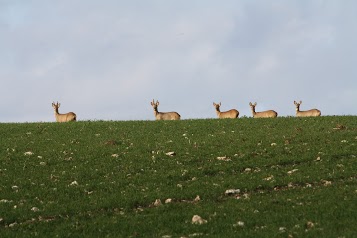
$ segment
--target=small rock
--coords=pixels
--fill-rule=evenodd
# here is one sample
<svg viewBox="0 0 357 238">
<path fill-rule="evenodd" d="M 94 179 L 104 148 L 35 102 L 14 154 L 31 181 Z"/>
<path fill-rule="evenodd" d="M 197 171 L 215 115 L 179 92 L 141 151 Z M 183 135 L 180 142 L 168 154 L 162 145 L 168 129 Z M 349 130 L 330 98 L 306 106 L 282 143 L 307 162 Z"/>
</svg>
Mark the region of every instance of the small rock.
<svg viewBox="0 0 357 238">
<path fill-rule="evenodd" d="M 77 181 L 73 181 L 70 185 L 71 186 L 78 186 L 78 182 Z"/>
<path fill-rule="evenodd" d="M 40 211 L 39 210 L 39 208 L 35 207 L 34 206 L 31 210 L 31 211 L 36 212 Z"/>
<path fill-rule="evenodd" d="M 315 225 L 313 222 L 309 221 L 306 223 L 306 227 L 309 229 L 313 228 Z"/>
<path fill-rule="evenodd" d="M 156 199 L 154 203 L 152 204 L 156 207 L 157 207 L 161 205 L 162 205 L 162 203 L 160 199 Z"/>
<path fill-rule="evenodd" d="M 217 157 L 218 160 L 227 161 L 231 161 L 231 159 L 225 156 L 221 157 Z"/>
<path fill-rule="evenodd" d="M 242 227 L 246 224 L 242 221 L 238 221 L 237 223 L 233 225 L 235 227 L 240 226 L 238 227 Z"/>
<path fill-rule="evenodd" d="M 199 225 L 207 223 L 207 220 L 206 220 L 202 218 L 198 215 L 194 215 L 192 218 L 192 224 L 197 224 Z"/>
<path fill-rule="evenodd" d="M 229 189 L 225 191 L 225 195 L 232 195 L 240 193 L 240 189 Z"/>
<path fill-rule="evenodd" d="M 173 152 L 167 152 L 166 155 L 171 156 L 175 156 L 176 154 L 176 153 L 172 151 Z"/>
</svg>

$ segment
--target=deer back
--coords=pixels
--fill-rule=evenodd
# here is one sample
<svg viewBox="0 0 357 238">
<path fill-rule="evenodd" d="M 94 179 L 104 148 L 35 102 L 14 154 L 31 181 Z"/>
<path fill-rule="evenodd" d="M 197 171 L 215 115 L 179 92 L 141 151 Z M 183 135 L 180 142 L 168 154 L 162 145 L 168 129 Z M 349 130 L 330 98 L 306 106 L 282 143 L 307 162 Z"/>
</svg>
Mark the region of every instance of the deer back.
<svg viewBox="0 0 357 238">
<path fill-rule="evenodd" d="M 222 119 L 227 118 L 237 118 L 239 115 L 239 111 L 238 111 L 235 109 L 231 109 L 231 110 L 223 112 L 219 112 L 217 111 L 218 118 Z"/>
<path fill-rule="evenodd" d="M 319 116 L 321 115 L 321 111 L 320 111 L 317 109 L 310 109 L 312 110 L 302 111 L 297 111 L 296 114 L 297 117 L 314 117 Z"/>
<path fill-rule="evenodd" d="M 76 121 L 76 114 L 72 112 L 68 112 L 70 113 L 62 114 L 56 114 L 56 121 L 59 122 L 63 122 Z"/>
<path fill-rule="evenodd" d="M 255 118 L 276 118 L 278 114 L 276 111 L 272 110 L 266 110 L 268 111 L 256 112 L 255 113 L 253 116 Z"/>
<path fill-rule="evenodd" d="M 156 120 L 180 120 L 180 115 L 176 112 L 158 112 L 156 116 Z"/>
</svg>

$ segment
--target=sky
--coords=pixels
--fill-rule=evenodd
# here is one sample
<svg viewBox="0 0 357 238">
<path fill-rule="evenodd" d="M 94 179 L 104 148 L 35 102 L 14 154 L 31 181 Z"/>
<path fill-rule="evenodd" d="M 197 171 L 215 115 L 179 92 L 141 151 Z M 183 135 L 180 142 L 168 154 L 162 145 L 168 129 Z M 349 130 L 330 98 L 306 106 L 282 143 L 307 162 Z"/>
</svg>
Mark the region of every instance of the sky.
<svg viewBox="0 0 357 238">
<path fill-rule="evenodd" d="M 55 122 L 52 102 L 61 102 L 60 113 L 76 112 L 78 120 L 155 120 L 150 102 L 154 99 L 160 101 L 159 112 L 177 111 L 183 119 L 217 118 L 212 102 L 222 103 L 221 110 L 237 109 L 241 116 L 252 117 L 248 102 L 257 102 L 256 111 L 275 109 L 279 116 L 295 116 L 294 100 L 302 101 L 301 110 L 317 108 L 325 115 L 357 115 L 357 1 L 321 0 L 227 0 L 223 1 L 207 0 L 108 0 L 104 1 L 90 0 L 0 0 L 0 122 Z"/>
</svg>

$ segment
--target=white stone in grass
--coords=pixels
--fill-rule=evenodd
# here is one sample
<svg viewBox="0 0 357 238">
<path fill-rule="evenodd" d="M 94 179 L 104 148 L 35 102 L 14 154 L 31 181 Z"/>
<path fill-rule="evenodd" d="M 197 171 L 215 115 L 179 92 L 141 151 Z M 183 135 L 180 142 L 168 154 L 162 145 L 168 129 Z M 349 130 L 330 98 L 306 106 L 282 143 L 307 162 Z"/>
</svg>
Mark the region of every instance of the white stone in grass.
<svg viewBox="0 0 357 238">
<path fill-rule="evenodd" d="M 12 187 L 13 190 L 18 190 L 20 188 L 18 186 L 14 185 Z"/>
<path fill-rule="evenodd" d="M 33 155 L 34 153 L 30 151 L 28 151 L 24 153 L 24 155 L 29 156 Z"/>
<path fill-rule="evenodd" d="M 15 222 L 10 224 L 9 223 L 8 227 L 11 228 L 17 225 L 19 223 Z"/>
<path fill-rule="evenodd" d="M 196 224 L 201 225 L 207 223 L 207 220 L 204 219 L 198 215 L 194 215 L 192 218 L 192 224 Z"/>
<path fill-rule="evenodd" d="M 111 156 L 115 158 L 119 157 L 119 155 L 117 154 L 112 154 Z"/>
<path fill-rule="evenodd" d="M 236 227 L 244 227 L 245 223 L 242 221 L 238 221 L 237 223 L 232 226 Z"/>
<path fill-rule="evenodd" d="M 201 200 L 199 195 L 198 194 L 194 200 L 194 202 L 199 202 Z"/>
<path fill-rule="evenodd" d="M 298 169 L 294 169 L 292 170 L 287 172 L 290 176 L 291 174 L 296 172 L 297 170 L 298 172 Z"/>
<path fill-rule="evenodd" d="M 0 203 L 8 203 L 12 202 L 12 200 L 2 199 L 1 198 Z"/>
<path fill-rule="evenodd" d="M 72 181 L 74 182 L 71 182 L 70 186 L 78 186 L 78 182 L 76 181 Z"/>
<path fill-rule="evenodd" d="M 307 229 L 310 229 L 314 227 L 316 225 L 312 222 L 310 221 L 309 220 L 306 224 Z"/>
<path fill-rule="evenodd" d="M 156 207 L 157 207 L 161 205 L 162 205 L 162 203 L 160 199 L 156 199 L 154 203 L 152 204 Z"/>
<path fill-rule="evenodd" d="M 324 186 L 329 186 L 333 183 L 331 181 L 325 180 L 321 180 L 321 182 L 322 182 Z"/>
<path fill-rule="evenodd" d="M 171 203 L 173 201 L 171 200 L 173 199 L 169 198 L 165 200 L 165 204 Z"/>
<path fill-rule="evenodd" d="M 271 143 L 271 146 L 276 146 L 278 144 L 276 143 Z"/>
<path fill-rule="evenodd" d="M 275 176 L 271 175 L 263 179 L 266 181 L 269 181 L 273 179 L 274 177 Z"/>
<path fill-rule="evenodd" d="M 218 160 L 225 161 L 231 161 L 231 159 L 225 156 L 221 156 L 223 157 L 217 157 Z"/>
<path fill-rule="evenodd" d="M 176 153 L 172 151 L 171 152 L 167 152 L 166 155 L 171 156 L 171 157 L 176 155 Z"/>
<path fill-rule="evenodd" d="M 229 189 L 225 191 L 225 195 L 230 195 L 239 194 L 240 193 L 240 189 Z"/>
<path fill-rule="evenodd" d="M 36 212 L 40 211 L 39 210 L 39 208 L 35 207 L 34 206 L 31 210 L 31 211 Z"/>
</svg>

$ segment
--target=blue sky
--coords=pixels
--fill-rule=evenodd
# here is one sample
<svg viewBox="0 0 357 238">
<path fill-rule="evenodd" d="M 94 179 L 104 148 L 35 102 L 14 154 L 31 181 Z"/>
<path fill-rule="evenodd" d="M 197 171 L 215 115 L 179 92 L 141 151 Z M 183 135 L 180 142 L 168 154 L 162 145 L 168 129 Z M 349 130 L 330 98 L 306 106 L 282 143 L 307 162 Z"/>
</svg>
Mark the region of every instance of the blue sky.
<svg viewBox="0 0 357 238">
<path fill-rule="evenodd" d="M 52 102 L 58 100 L 61 104 L 60 113 L 74 111 L 80 120 L 155 120 L 150 103 L 154 97 L 160 101 L 159 111 L 178 111 L 183 119 L 216 118 L 212 102 L 222 102 L 221 111 L 237 108 L 241 116 L 251 116 L 249 102 L 257 102 L 257 111 L 274 109 L 282 116 L 291 116 L 295 114 L 294 100 L 302 100 L 301 110 L 319 108 L 323 115 L 357 115 L 357 46 L 357 1 L 313 0 L 239 1 L 235 0 L 217 1 L 204 0 L 190 1 L 157 0 L 147 1 L 136 0 L 124 1 L 118 0 L 96 1 L 86 0 L 40 1 L 0 0 L 0 77 L 1 81 L 0 96 L 0 122 L 23 122 L 54 121 Z"/>
</svg>

